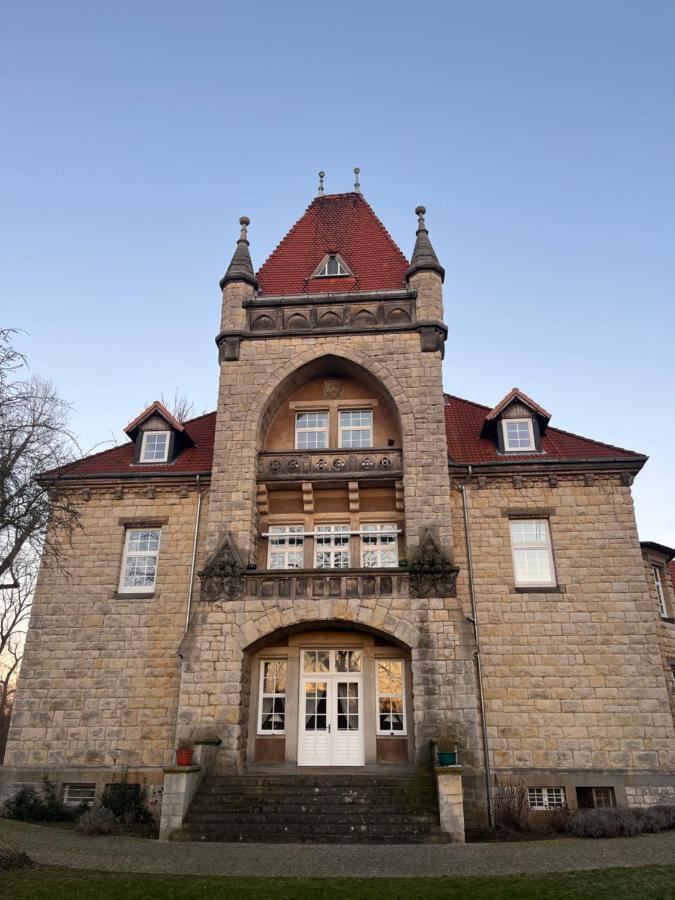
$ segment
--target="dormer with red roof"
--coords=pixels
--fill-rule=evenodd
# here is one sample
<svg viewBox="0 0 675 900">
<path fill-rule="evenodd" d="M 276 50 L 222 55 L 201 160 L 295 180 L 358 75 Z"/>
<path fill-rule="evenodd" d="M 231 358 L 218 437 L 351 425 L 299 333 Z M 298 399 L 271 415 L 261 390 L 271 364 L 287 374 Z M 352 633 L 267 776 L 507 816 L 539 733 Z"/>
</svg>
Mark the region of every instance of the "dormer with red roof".
<svg viewBox="0 0 675 900">
<path fill-rule="evenodd" d="M 483 426 L 482 435 L 495 441 L 500 453 L 506 454 L 543 453 L 542 438 L 546 432 L 551 415 L 523 392 L 514 387 L 486 416 Z"/>
</svg>

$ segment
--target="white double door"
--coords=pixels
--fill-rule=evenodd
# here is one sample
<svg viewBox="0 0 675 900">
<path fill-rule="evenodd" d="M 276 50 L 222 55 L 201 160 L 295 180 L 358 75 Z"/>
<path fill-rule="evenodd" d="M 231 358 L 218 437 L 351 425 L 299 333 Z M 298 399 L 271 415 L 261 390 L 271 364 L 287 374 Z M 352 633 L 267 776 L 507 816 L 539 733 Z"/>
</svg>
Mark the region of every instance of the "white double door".
<svg viewBox="0 0 675 900">
<path fill-rule="evenodd" d="M 360 651 L 322 650 L 302 651 L 303 669 L 300 679 L 298 766 L 364 766 L 363 693 Z M 337 671 L 341 668 L 359 671 Z"/>
</svg>

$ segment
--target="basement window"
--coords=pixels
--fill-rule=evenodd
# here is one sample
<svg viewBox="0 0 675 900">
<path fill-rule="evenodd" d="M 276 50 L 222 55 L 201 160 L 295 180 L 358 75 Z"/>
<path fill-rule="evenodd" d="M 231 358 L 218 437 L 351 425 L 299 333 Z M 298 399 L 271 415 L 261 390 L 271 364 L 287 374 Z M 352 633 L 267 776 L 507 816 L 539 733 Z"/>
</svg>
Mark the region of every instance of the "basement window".
<svg viewBox="0 0 675 900">
<path fill-rule="evenodd" d="M 64 785 L 63 802 L 64 806 L 71 807 L 76 807 L 82 804 L 93 805 L 95 798 L 95 783 L 74 783 Z"/>
<path fill-rule="evenodd" d="M 559 809 L 567 807 L 565 787 L 532 787 L 528 789 L 528 800 L 529 808 L 535 810 Z"/>
</svg>

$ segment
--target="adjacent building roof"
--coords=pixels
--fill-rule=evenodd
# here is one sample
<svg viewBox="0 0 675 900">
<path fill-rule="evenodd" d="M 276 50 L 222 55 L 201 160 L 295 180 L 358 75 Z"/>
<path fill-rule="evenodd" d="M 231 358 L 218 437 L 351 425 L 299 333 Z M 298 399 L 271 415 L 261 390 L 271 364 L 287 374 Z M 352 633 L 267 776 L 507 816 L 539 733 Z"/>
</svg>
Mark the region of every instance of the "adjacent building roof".
<svg viewBox="0 0 675 900">
<path fill-rule="evenodd" d="M 404 289 L 408 261 L 362 195 L 353 193 L 326 195 L 315 198 L 302 216 L 285 236 L 256 274 L 261 295 L 294 295 L 306 293 L 357 291 L 379 291 Z M 326 255 L 336 253 L 342 257 L 355 276 L 311 278 Z"/>
<path fill-rule="evenodd" d="M 450 395 L 445 395 L 445 422 L 449 461 L 458 465 L 498 463 L 507 466 L 527 460 L 544 460 L 555 463 L 573 462 L 632 461 L 639 468 L 648 458 L 640 454 L 550 427 L 542 438 L 542 452 L 501 455 L 494 440 L 482 436 L 483 424 L 491 408 Z M 216 413 L 212 412 L 183 423 L 186 435 L 194 444 L 180 451 L 172 463 L 142 464 L 134 463 L 134 443 L 130 442 L 45 473 L 46 478 L 120 477 L 124 476 L 206 474 L 210 472 L 212 463 Z"/>
</svg>

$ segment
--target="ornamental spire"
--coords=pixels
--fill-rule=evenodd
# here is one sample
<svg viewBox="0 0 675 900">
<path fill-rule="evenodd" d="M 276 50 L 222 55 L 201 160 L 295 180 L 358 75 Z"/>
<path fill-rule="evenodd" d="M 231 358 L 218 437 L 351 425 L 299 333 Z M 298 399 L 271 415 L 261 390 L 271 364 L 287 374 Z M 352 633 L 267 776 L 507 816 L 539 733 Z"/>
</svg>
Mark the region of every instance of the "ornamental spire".
<svg viewBox="0 0 675 900">
<path fill-rule="evenodd" d="M 416 240 L 410 264 L 406 272 L 406 279 L 410 279 L 412 275 L 419 271 L 434 271 L 438 273 L 443 281 L 445 272 L 438 259 L 429 238 L 424 217 L 427 209 L 421 205 L 415 208 L 415 213 L 418 217 L 418 226 L 416 234 Z"/>
<path fill-rule="evenodd" d="M 243 215 L 239 220 L 241 227 L 240 236 L 234 253 L 226 273 L 220 281 L 220 286 L 222 290 L 228 282 L 244 281 L 258 290 L 258 282 L 255 275 L 249 251 L 249 244 L 247 232 L 247 228 L 250 223 L 250 219 Z"/>
</svg>

